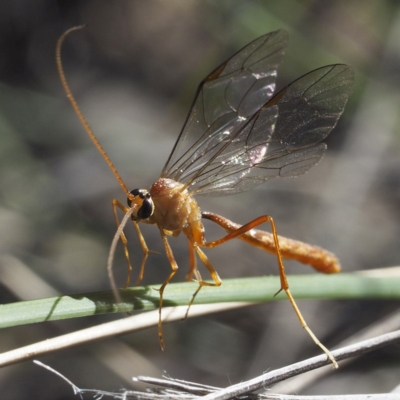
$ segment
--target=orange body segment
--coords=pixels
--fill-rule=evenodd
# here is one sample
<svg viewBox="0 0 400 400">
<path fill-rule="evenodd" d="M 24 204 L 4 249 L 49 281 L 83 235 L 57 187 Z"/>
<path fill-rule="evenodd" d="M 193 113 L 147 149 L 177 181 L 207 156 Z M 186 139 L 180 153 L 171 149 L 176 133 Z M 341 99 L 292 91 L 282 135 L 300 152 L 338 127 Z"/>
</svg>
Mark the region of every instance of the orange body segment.
<svg viewBox="0 0 400 400">
<path fill-rule="evenodd" d="M 295 260 L 301 263 L 306 264 L 311 266 L 321 273 L 330 274 L 341 272 L 341 267 L 338 258 L 332 253 L 320 247 L 291 239 L 278 235 L 280 251 L 283 258 Z M 271 233 L 256 229 L 252 229 L 237 237 L 253 246 L 276 255 L 276 249 L 273 237 Z M 203 212 L 202 217 L 216 223 L 228 232 L 236 231 L 241 225 L 231 221 L 224 217 L 210 212 Z"/>
</svg>

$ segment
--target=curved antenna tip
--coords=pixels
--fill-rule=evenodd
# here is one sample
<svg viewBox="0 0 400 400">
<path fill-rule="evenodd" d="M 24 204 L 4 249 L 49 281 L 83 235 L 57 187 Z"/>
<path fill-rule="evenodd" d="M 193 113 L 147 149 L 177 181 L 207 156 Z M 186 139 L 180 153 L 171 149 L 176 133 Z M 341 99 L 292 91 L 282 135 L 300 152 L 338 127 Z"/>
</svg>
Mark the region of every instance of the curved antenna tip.
<svg viewBox="0 0 400 400">
<path fill-rule="evenodd" d="M 84 29 L 88 25 L 82 25 L 78 26 L 72 27 L 65 31 L 58 40 L 56 48 L 56 62 L 59 75 L 61 83 L 68 98 L 74 110 L 85 130 L 96 147 L 106 162 L 121 186 L 128 197 L 130 193 L 121 177 L 105 151 L 94 134 L 92 130 L 81 112 L 77 103 L 70 89 L 66 79 L 62 63 L 61 56 L 61 51 L 62 45 L 65 39 L 68 35 L 74 31 Z"/>
</svg>

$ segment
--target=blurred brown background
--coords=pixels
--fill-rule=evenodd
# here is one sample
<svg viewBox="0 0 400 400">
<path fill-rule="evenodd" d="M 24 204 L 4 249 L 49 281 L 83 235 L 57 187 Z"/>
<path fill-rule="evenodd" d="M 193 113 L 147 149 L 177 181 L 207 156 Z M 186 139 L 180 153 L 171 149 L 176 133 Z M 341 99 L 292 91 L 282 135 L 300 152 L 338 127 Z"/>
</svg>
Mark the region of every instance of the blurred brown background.
<svg viewBox="0 0 400 400">
<path fill-rule="evenodd" d="M 67 294 L 109 289 L 105 267 L 109 246 L 115 230 L 111 207 L 113 197 L 125 202 L 122 190 L 82 128 L 63 93 L 55 67 L 54 54 L 57 39 L 66 28 L 87 23 L 88 28 L 69 37 L 63 51 L 63 60 L 70 85 L 84 114 L 129 188 L 147 188 L 157 179 L 185 119 L 198 83 L 214 68 L 247 43 L 266 32 L 281 28 L 289 31 L 290 41 L 279 75 L 279 88 L 312 69 L 332 63 L 347 63 L 357 71 L 354 92 L 336 129 L 327 140 L 329 150 L 321 163 L 300 179 L 277 180 L 240 195 L 217 198 L 198 197 L 202 209 L 219 213 L 242 224 L 266 212 L 274 217 L 280 234 L 325 247 L 339 255 L 345 272 L 396 265 L 400 263 L 400 118 L 400 9 L 398 1 L 201 1 L 35 1 L 19 0 L 0 4 L 0 230 L 1 303 Z M 135 387 L 130 377 L 137 375 L 170 376 L 223 387 L 320 352 L 301 329 L 288 302 L 278 302 L 165 326 L 166 352 L 160 352 L 155 329 L 77 348 L 41 358 L 81 387 L 109 390 Z M 299 304 L 308 322 L 322 342 L 329 348 L 397 307 L 394 302 L 303 301 Z M 400 369 L 398 348 L 391 347 L 367 356 L 320 381 L 306 393 L 340 394 L 390 391 L 398 382 Z M 0 387 L 1 399 L 73 399 L 70 387 L 28 361 L 1 370 Z M 222 278 L 276 274 L 276 259 L 237 241 L 207 252 Z M 0 348 L 4 351 L 122 316 L 103 316 L 0 330 Z M 156 228 L 144 225 L 143 232 L 149 247 L 162 255 L 150 255 L 143 284 L 162 283 L 170 269 Z M 170 240 L 181 270 L 174 280 L 183 280 L 188 266 L 187 242 L 183 237 Z M 140 262 L 140 250 L 133 229 L 129 228 L 130 249 L 136 268 Z M 118 278 L 122 284 L 126 269 L 121 248 L 115 263 Z M 289 273 L 315 273 L 303 266 L 287 263 Z M 207 238 L 217 238 L 222 232 L 207 223 Z"/>
</svg>

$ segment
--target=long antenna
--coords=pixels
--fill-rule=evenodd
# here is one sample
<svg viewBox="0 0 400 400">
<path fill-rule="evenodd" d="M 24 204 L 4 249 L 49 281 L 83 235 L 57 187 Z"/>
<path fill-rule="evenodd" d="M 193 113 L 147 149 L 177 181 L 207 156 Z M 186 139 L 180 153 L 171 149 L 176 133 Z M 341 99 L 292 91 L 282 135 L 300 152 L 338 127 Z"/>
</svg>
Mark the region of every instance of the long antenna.
<svg viewBox="0 0 400 400">
<path fill-rule="evenodd" d="M 64 32 L 58 40 L 56 48 L 56 62 L 59 75 L 61 82 L 68 99 L 70 100 L 72 106 L 80 121 L 87 133 L 102 156 L 108 165 L 118 181 L 120 185 L 127 195 L 130 196 L 130 193 L 124 182 L 118 172 L 116 168 L 111 161 L 109 157 L 99 142 L 80 110 L 78 105 L 70 89 L 66 79 L 61 59 L 61 51 L 62 45 L 65 39 L 71 32 L 85 28 L 86 26 L 82 25 L 73 27 Z"/>
</svg>

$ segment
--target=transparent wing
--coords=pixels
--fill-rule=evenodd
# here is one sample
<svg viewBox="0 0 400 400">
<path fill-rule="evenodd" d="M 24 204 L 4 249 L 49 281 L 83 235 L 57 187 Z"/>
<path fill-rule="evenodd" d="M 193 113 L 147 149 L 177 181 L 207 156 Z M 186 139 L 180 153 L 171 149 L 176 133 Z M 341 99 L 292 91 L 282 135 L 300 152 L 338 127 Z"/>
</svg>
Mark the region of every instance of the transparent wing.
<svg viewBox="0 0 400 400">
<path fill-rule="evenodd" d="M 189 181 L 208 169 L 208 163 L 215 157 L 222 161 L 218 155 L 224 154 L 229 157 L 225 150 L 229 144 L 231 153 L 236 148 L 235 144 L 242 146 L 242 130 L 249 120 L 272 96 L 275 90 L 275 83 L 277 75 L 277 69 L 282 59 L 288 40 L 287 32 L 279 30 L 260 37 L 249 44 L 220 66 L 207 77 L 200 85 L 189 115 L 160 177 L 170 178 L 189 185 Z M 277 117 L 265 120 L 265 124 L 273 124 Z"/>
<path fill-rule="evenodd" d="M 293 177 L 301 175 L 320 161 L 327 146 L 322 141 L 335 126 L 343 111 L 354 82 L 354 73 L 350 66 L 338 64 L 320 68 L 305 75 L 289 85 L 270 100 L 245 123 L 232 141 L 225 145 L 220 153 L 211 157 L 205 167 L 189 173 L 190 191 L 198 194 L 219 195 L 231 194 L 244 191 L 275 177 Z"/>
</svg>

